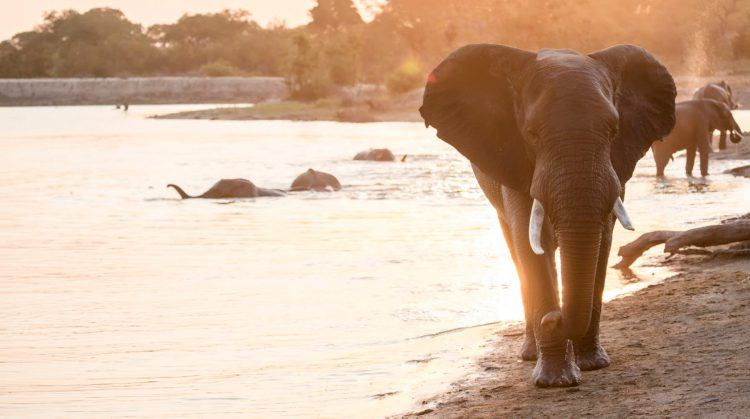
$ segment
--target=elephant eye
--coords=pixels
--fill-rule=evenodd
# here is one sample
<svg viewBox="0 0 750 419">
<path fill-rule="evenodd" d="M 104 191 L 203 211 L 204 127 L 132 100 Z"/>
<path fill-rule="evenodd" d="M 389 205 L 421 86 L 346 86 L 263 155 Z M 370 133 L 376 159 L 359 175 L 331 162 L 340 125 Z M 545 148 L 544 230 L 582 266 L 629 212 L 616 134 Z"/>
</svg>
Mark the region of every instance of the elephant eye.
<svg viewBox="0 0 750 419">
<path fill-rule="evenodd" d="M 609 125 L 609 133 L 611 138 L 615 138 L 619 131 L 619 126 L 616 122 Z"/>
<path fill-rule="evenodd" d="M 538 141 L 539 137 L 539 133 L 538 129 L 534 128 L 527 128 L 526 131 L 526 135 L 528 139 L 533 141 L 534 142 Z"/>
</svg>

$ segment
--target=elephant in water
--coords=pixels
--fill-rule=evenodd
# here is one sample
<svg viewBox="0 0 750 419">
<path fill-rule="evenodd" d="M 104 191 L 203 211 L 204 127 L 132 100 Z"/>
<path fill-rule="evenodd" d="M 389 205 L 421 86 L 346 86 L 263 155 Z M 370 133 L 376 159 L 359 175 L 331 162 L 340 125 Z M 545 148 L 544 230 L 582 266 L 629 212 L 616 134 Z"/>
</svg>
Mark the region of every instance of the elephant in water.
<svg viewBox="0 0 750 419">
<path fill-rule="evenodd" d="M 213 185 L 209 190 L 198 196 L 190 196 L 181 188 L 174 184 L 168 184 L 167 187 L 172 187 L 178 192 L 182 199 L 194 198 L 215 199 L 238 198 L 244 198 L 265 197 L 269 196 L 276 197 L 286 195 L 283 191 L 279 190 L 262 188 L 258 187 L 250 181 L 246 179 L 222 179 Z"/>
<path fill-rule="evenodd" d="M 308 190 L 323 191 L 331 188 L 332 190 L 337 191 L 341 189 L 341 185 L 336 177 L 328 173 L 317 171 L 311 168 L 299 175 L 293 182 L 290 188 L 291 191 L 301 191 Z"/>
<path fill-rule="evenodd" d="M 395 161 L 395 156 L 390 150 L 386 148 L 380 149 L 368 149 L 370 150 L 360 152 L 355 155 L 354 160 L 377 161 Z"/>
<path fill-rule="evenodd" d="M 429 74 L 420 111 L 426 125 L 436 127 L 438 137 L 453 146 L 470 161 L 480 186 L 495 210 L 519 276 L 526 320 L 526 333 L 521 358 L 537 361 L 532 376 L 536 386 L 575 386 L 581 382 L 580 371 L 608 367 L 610 359 L 599 341 L 599 327 L 603 292 L 615 218 L 627 229 L 633 229 L 623 203 L 626 182 L 630 179 L 637 164 L 655 141 L 669 134 L 675 123 L 676 84 L 667 69 L 643 48 L 623 44 L 586 55 L 569 50 L 544 50 L 532 52 L 500 45 L 480 44 L 465 46 L 452 53 Z M 560 248 L 562 287 L 562 305 L 558 296 L 555 251 Z"/>
<path fill-rule="evenodd" d="M 696 152 L 700 152 L 700 169 L 702 177 L 708 175 L 708 164 L 712 135 L 714 129 L 730 132 L 730 140 L 735 144 L 742 140 L 742 131 L 726 104 L 710 99 L 692 100 L 678 103 L 675 108 L 676 112 L 676 125 L 670 134 L 661 141 L 654 142 L 651 147 L 657 170 L 657 176 L 663 176 L 665 168 L 674 153 L 685 148 L 687 151 L 685 171 L 688 176 L 692 175 Z"/>
<path fill-rule="evenodd" d="M 733 110 L 739 108 L 739 104 L 734 100 L 732 88 L 725 80 L 717 83 L 710 83 L 698 89 L 693 95 L 693 99 L 712 99 L 725 104 L 728 108 Z M 719 149 L 722 150 L 726 149 L 726 140 L 727 130 L 720 129 Z M 710 134 L 713 135 L 713 129 Z"/>
</svg>

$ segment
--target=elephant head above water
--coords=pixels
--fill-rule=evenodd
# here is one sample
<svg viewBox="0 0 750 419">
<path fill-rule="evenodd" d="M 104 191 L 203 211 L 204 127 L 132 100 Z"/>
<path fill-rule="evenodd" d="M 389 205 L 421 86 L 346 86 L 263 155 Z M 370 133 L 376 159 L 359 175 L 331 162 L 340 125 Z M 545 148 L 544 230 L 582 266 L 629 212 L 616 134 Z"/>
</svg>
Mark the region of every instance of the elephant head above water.
<svg viewBox="0 0 750 419">
<path fill-rule="evenodd" d="M 522 283 L 527 330 L 523 359 L 539 358 L 532 377 L 538 386 L 568 386 L 580 383 L 580 370 L 606 367 L 610 361 L 598 340 L 599 313 L 615 214 L 626 227 L 632 227 L 622 204 L 625 183 L 630 179 L 636 164 L 654 142 L 668 134 L 675 123 L 675 84 L 667 69 L 643 48 L 623 44 L 587 55 L 568 50 L 542 50 L 536 53 L 499 45 L 481 44 L 464 46 L 451 54 L 429 74 L 420 112 L 427 126 L 435 126 L 438 135 L 470 160 L 483 191 L 495 207 Z M 554 251 L 559 245 L 563 280 L 562 309 L 557 296 Z"/>
<path fill-rule="evenodd" d="M 291 183 L 290 191 L 304 191 L 308 190 L 323 191 L 330 189 L 337 191 L 341 189 L 341 185 L 337 178 L 331 174 L 314 170 L 311 168 L 305 172 L 296 177 L 292 184 Z"/>
</svg>

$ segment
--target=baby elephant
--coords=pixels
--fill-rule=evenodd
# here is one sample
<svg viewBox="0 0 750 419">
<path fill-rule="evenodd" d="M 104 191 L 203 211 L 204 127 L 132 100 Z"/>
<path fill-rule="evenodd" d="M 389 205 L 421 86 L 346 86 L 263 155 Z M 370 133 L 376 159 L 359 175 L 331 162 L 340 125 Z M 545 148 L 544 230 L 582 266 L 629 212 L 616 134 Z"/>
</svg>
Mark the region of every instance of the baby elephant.
<svg viewBox="0 0 750 419">
<path fill-rule="evenodd" d="M 284 192 L 279 190 L 262 188 L 258 187 L 250 181 L 246 179 L 241 179 L 222 179 L 216 183 L 208 190 L 201 195 L 197 196 L 189 196 L 183 189 L 176 185 L 172 184 L 167 185 L 167 187 L 172 187 L 178 192 L 182 199 L 194 198 L 215 199 L 238 198 L 247 198 L 273 196 L 285 196 Z"/>
<path fill-rule="evenodd" d="M 323 191 L 329 188 L 337 191 L 341 189 L 341 185 L 337 178 L 331 174 L 314 170 L 311 168 L 299 175 L 293 182 L 290 188 L 291 191 L 303 191 L 308 190 Z"/>
<path fill-rule="evenodd" d="M 390 150 L 386 148 L 380 149 L 368 149 L 370 150 L 360 152 L 355 155 L 354 160 L 379 161 L 395 161 L 395 156 Z"/>
<path fill-rule="evenodd" d="M 657 169 L 657 176 L 663 176 L 665 168 L 674 152 L 687 149 L 685 172 L 690 177 L 692 173 L 696 152 L 700 152 L 700 168 L 702 177 L 708 175 L 708 156 L 711 151 L 711 142 L 714 129 L 730 131 L 730 140 L 735 144 L 742 140 L 742 130 L 734 119 L 728 106 L 715 100 L 703 99 L 701 100 L 693 100 L 677 103 L 675 109 L 676 123 L 674 129 L 661 141 L 654 142 L 651 147 Z"/>
</svg>

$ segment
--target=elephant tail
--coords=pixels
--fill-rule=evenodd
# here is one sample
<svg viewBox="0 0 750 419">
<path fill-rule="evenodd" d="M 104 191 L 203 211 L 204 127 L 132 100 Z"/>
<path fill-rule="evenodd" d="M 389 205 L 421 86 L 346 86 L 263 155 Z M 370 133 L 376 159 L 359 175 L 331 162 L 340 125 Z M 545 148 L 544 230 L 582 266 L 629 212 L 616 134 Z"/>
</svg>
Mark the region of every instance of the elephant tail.
<svg viewBox="0 0 750 419">
<path fill-rule="evenodd" d="M 183 199 L 194 198 L 194 197 L 189 195 L 180 187 L 174 184 L 168 184 L 167 187 L 171 187 L 175 189 L 181 197 Z"/>
</svg>

